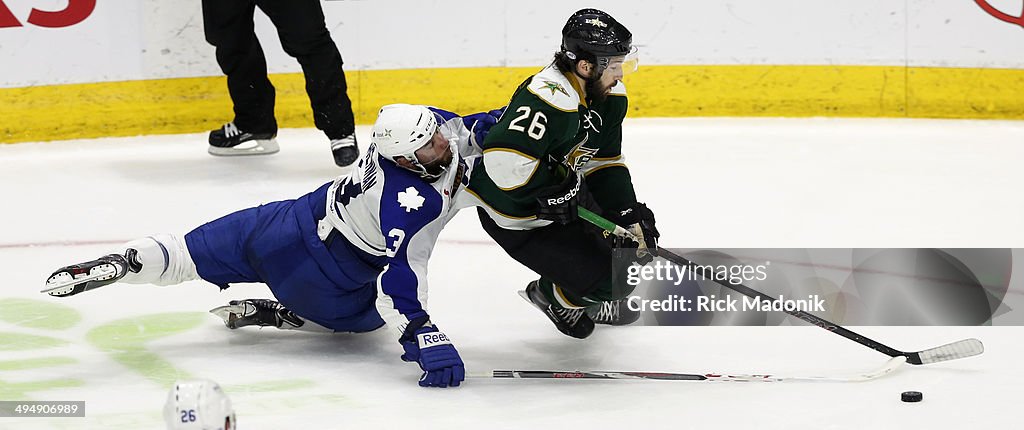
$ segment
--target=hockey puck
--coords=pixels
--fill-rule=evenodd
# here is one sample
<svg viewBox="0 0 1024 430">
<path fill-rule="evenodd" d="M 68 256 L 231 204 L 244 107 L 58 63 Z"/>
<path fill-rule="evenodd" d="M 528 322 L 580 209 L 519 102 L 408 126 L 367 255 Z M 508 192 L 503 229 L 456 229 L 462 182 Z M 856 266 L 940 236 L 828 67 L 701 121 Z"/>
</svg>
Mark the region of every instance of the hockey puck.
<svg viewBox="0 0 1024 430">
<path fill-rule="evenodd" d="M 923 393 L 916 391 L 906 391 L 901 394 L 901 400 L 904 402 L 918 402 L 922 401 L 923 397 Z"/>
</svg>

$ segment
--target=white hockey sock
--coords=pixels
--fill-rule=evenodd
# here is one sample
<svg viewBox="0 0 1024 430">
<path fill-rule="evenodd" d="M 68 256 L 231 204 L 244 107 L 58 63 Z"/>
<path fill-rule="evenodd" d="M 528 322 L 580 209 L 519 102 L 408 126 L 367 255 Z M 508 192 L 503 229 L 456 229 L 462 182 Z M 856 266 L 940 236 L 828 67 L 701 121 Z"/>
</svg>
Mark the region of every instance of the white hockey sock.
<svg viewBox="0 0 1024 430">
<path fill-rule="evenodd" d="M 132 248 L 137 251 L 137 259 L 143 266 L 139 273 L 128 272 L 120 282 L 139 284 L 153 284 L 161 286 L 173 285 L 199 278 L 196 268 L 182 237 L 177 235 L 162 234 L 134 240 L 125 244 L 123 249 Z"/>
</svg>

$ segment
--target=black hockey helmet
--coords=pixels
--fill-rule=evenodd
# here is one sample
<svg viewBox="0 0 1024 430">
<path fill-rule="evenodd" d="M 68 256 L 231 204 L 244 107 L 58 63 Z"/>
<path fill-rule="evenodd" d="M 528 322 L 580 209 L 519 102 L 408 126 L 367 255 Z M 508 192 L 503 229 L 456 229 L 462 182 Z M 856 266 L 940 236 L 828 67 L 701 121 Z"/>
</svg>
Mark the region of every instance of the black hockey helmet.
<svg viewBox="0 0 1024 430">
<path fill-rule="evenodd" d="M 570 60 L 584 60 L 597 64 L 597 76 L 603 72 L 611 57 L 625 56 L 631 52 L 632 46 L 632 33 L 608 14 L 600 10 L 587 8 L 580 10 L 571 15 L 562 30 L 562 50 Z"/>
</svg>

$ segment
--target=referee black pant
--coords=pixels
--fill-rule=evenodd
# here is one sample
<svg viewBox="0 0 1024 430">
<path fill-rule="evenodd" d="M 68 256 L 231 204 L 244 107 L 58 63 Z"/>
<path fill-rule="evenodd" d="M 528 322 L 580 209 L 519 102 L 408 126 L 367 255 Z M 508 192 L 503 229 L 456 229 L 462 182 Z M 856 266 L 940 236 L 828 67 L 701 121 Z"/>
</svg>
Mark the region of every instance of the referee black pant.
<svg viewBox="0 0 1024 430">
<path fill-rule="evenodd" d="M 284 52 L 298 60 L 304 73 L 306 88 L 311 104 L 315 126 L 333 140 L 354 133 L 354 119 L 342 65 L 342 58 L 327 28 L 320 0 L 202 0 L 205 39 L 216 48 L 216 59 L 227 79 L 228 89 L 234 106 L 235 124 L 246 132 L 276 132 L 277 124 L 274 115 L 275 90 L 267 76 L 267 64 L 262 48 L 254 32 L 253 14 L 257 6 L 267 15 L 276 27 Z"/>
</svg>

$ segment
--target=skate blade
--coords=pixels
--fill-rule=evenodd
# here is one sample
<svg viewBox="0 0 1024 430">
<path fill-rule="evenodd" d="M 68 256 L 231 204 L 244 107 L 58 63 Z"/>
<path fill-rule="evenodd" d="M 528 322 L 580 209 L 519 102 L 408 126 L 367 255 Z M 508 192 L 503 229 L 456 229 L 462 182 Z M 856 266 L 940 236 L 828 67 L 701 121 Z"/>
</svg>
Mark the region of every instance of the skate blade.
<svg viewBox="0 0 1024 430">
<path fill-rule="evenodd" d="M 208 151 L 211 155 L 222 156 L 235 156 L 258 155 L 267 155 L 279 152 L 279 146 L 275 139 L 260 139 L 244 142 L 234 147 L 223 148 L 210 145 Z"/>
<path fill-rule="evenodd" d="M 108 279 L 116 275 L 116 268 L 106 265 L 97 266 L 90 270 L 89 274 L 75 278 L 67 272 L 62 272 L 52 276 L 47 280 L 47 287 L 39 292 L 55 296 L 63 296 L 70 295 L 75 291 L 77 286 L 88 282 Z"/>
<path fill-rule="evenodd" d="M 528 294 L 526 290 L 519 290 L 518 292 L 519 296 L 528 302 L 532 304 L 534 303 L 530 300 L 530 299 Z"/>
<path fill-rule="evenodd" d="M 244 305 L 241 304 L 237 305 L 232 305 L 228 305 L 222 306 L 211 309 L 209 312 L 217 316 L 222 319 L 225 326 L 231 329 L 235 329 L 234 323 L 238 315 L 244 314 Z"/>
</svg>

